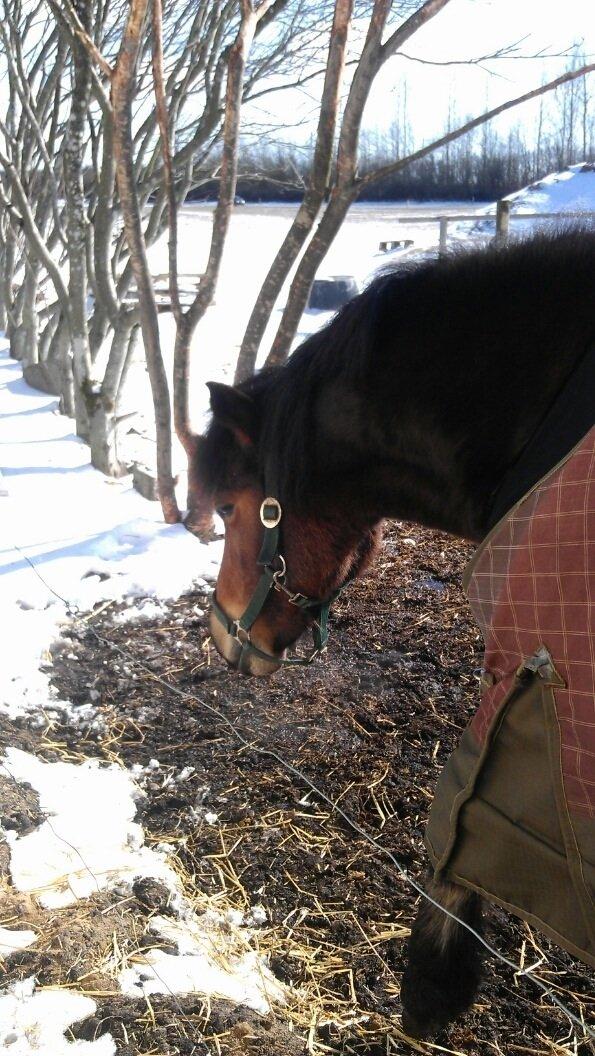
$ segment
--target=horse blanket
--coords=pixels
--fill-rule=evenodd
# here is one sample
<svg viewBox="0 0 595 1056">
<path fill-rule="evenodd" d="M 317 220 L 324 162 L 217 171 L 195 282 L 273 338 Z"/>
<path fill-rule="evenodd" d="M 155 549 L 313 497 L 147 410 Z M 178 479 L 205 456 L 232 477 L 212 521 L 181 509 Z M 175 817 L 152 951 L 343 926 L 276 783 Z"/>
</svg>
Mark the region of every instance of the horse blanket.
<svg viewBox="0 0 595 1056">
<path fill-rule="evenodd" d="M 466 570 L 464 585 L 486 645 L 480 706 L 440 777 L 426 833 L 426 844 L 437 874 L 471 888 L 535 925 L 574 955 L 595 967 L 595 426 L 566 457 L 525 495 L 486 537 Z"/>
</svg>

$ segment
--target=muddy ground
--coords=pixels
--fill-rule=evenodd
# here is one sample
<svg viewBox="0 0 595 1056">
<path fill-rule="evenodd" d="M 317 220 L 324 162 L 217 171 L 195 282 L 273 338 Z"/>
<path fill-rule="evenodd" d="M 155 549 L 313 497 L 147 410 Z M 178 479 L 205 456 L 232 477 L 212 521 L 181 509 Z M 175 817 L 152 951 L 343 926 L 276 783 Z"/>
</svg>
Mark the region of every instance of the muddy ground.
<svg viewBox="0 0 595 1056">
<path fill-rule="evenodd" d="M 277 976 L 293 989 L 287 1007 L 266 1018 L 220 1001 L 165 997 L 135 1003 L 115 996 L 106 949 L 125 942 L 132 914 L 136 929 L 164 907 L 158 885 L 139 885 L 126 904 L 113 892 L 89 900 L 75 922 L 70 911 L 54 914 L 53 930 L 41 946 L 13 957 L 6 978 L 36 973 L 41 983 L 77 984 L 97 1000 L 98 1014 L 75 1030 L 75 1036 L 89 1038 L 110 1029 L 122 1054 L 168 1053 L 291 1056 L 306 1052 L 380 1054 L 443 1051 L 479 1056 L 490 1054 L 591 1052 L 587 1045 L 575 1048 L 567 1022 L 529 983 L 488 958 L 480 1000 L 464 1021 L 435 1041 L 443 1048 L 411 1047 L 400 1030 L 399 983 L 407 934 L 415 913 L 416 896 L 396 875 L 391 864 L 274 758 L 238 744 L 226 722 L 204 706 L 217 707 L 250 744 L 274 751 L 306 775 L 420 879 L 425 871 L 423 831 L 438 774 L 477 703 L 481 643 L 459 585 L 470 548 L 439 534 L 399 524 L 389 526 L 383 552 L 365 580 L 351 587 L 334 607 L 328 656 L 308 669 L 281 671 L 268 681 L 247 679 L 228 670 L 210 645 L 205 614 L 209 599 L 202 593 L 189 594 L 169 606 L 165 620 L 115 624 L 118 606 L 112 606 L 73 628 L 68 650 L 54 656 L 53 680 L 59 695 L 78 706 L 94 702 L 103 722 L 61 726 L 53 722 L 40 731 L 0 729 L 0 740 L 34 748 L 48 759 L 97 756 L 129 766 L 158 761 L 139 815 L 149 841 L 175 843 L 178 867 L 189 889 L 245 911 L 257 903 L 267 911 L 259 942 Z M 528 964 L 544 958 L 540 971 L 565 1001 L 595 1019 L 593 973 L 521 923 L 496 910 L 491 913 L 488 938 L 507 955 Z M 13 827 L 36 824 L 35 803 L 12 805 Z M 15 919 L 35 910 L 22 896 L 12 895 Z M 186 780 L 176 780 L 185 767 L 195 768 Z"/>
</svg>

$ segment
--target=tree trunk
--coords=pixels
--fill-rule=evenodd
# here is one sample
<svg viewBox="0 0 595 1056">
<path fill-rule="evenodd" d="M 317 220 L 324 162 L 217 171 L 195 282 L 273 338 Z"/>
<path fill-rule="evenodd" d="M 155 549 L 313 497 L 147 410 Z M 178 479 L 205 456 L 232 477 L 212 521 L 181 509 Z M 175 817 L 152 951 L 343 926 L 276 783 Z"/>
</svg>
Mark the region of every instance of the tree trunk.
<svg viewBox="0 0 595 1056">
<path fill-rule="evenodd" d="M 10 356 L 15 359 L 20 360 L 22 357 L 21 349 L 22 339 L 22 331 L 21 327 L 22 323 L 23 307 L 26 287 L 24 282 L 18 288 L 12 302 L 8 320 L 7 336 L 9 340 Z"/>
<path fill-rule="evenodd" d="M 70 329 L 68 321 L 62 312 L 60 312 L 57 324 L 48 349 L 47 359 L 49 364 L 58 368 L 60 379 L 60 412 L 69 417 L 74 418 L 75 411 L 74 383 L 70 350 Z"/>
<path fill-rule="evenodd" d="M 118 447 L 118 399 L 121 392 L 125 371 L 125 365 L 131 354 L 133 346 L 132 338 L 138 328 L 134 324 L 135 312 L 123 312 L 115 330 L 109 357 L 100 391 L 94 397 L 93 407 L 90 417 L 89 441 L 91 449 L 91 464 L 108 476 L 118 477 L 128 473 L 128 467 L 121 459 Z"/>
<path fill-rule="evenodd" d="M 40 267 L 36 262 L 29 265 L 26 270 L 25 287 L 25 296 L 23 306 L 22 324 L 24 331 L 24 339 L 22 361 L 27 365 L 39 362 L 39 332 L 37 310 L 37 299 L 39 284 Z"/>
<path fill-rule="evenodd" d="M 111 94 L 113 110 L 114 154 L 116 162 L 117 184 L 124 221 L 124 226 L 139 297 L 140 318 L 147 365 L 152 390 L 157 440 L 157 478 L 160 501 L 166 523 L 174 523 L 180 520 L 172 469 L 171 440 L 171 416 L 168 383 L 160 347 L 157 310 L 144 241 L 132 150 L 133 139 L 131 110 L 136 88 L 136 67 L 148 0 L 132 0 L 130 12 L 111 85 Z"/>
<path fill-rule="evenodd" d="M 397 27 L 383 43 L 387 20 L 391 7 L 391 0 L 374 0 L 364 43 L 351 83 L 342 118 L 337 153 L 335 184 L 325 211 L 297 269 L 277 334 L 266 362 L 267 367 L 284 363 L 288 355 L 317 270 L 335 236 L 350 206 L 357 196 L 356 178 L 360 132 L 363 114 L 374 79 L 387 59 L 396 53 L 399 47 L 445 7 L 449 0 L 427 0 Z"/>
<path fill-rule="evenodd" d="M 36 301 L 38 286 L 39 266 L 27 261 L 25 267 L 25 276 L 19 298 L 19 315 L 17 324 L 10 329 L 10 342 L 11 356 L 27 365 L 38 363 L 38 330 L 36 306 Z"/>
<path fill-rule="evenodd" d="M 289 230 L 271 266 L 253 307 L 240 349 L 234 379 L 234 384 L 239 384 L 253 374 L 259 349 L 268 323 L 283 286 L 313 227 L 325 194 L 313 188 L 307 191 Z"/>
<path fill-rule="evenodd" d="M 45 316 L 45 324 L 41 330 L 38 345 L 38 350 L 39 362 L 47 362 L 51 345 L 60 317 L 60 312 L 58 306 L 54 310 L 50 310 Z"/>
<path fill-rule="evenodd" d="M 186 313 L 182 313 L 176 301 L 177 294 L 176 231 L 175 203 L 171 183 L 168 192 L 171 246 L 170 255 L 170 286 L 177 326 L 174 354 L 174 411 L 176 432 L 188 456 L 188 513 L 184 523 L 203 539 L 211 538 L 213 530 L 212 509 L 193 473 L 196 439 L 190 430 L 189 399 L 190 346 L 194 331 L 212 301 L 219 274 L 235 196 L 242 93 L 246 63 L 259 19 L 271 5 L 271 0 L 264 0 L 256 14 L 250 0 L 241 0 L 241 20 L 236 37 L 228 53 L 223 145 L 220 170 L 218 200 L 214 215 L 208 262 L 196 298 Z M 169 148 L 167 123 L 162 112 L 161 125 L 163 151 L 167 155 Z M 156 78 L 156 89 L 159 96 L 158 78 Z"/>
<path fill-rule="evenodd" d="M 86 49 L 77 38 L 72 42 L 73 58 L 73 83 L 68 124 L 64 144 L 64 181 L 66 201 L 69 282 L 68 286 L 73 372 L 76 389 L 75 409 L 78 435 L 88 436 L 90 429 L 89 420 L 93 413 L 93 402 L 90 390 L 92 369 L 87 324 L 87 291 L 86 211 L 83 178 L 83 168 L 86 126 L 91 84 L 91 61 Z M 80 21 L 86 32 L 90 30 L 92 18 L 92 0 L 73 0 L 73 6 Z"/>
<path fill-rule="evenodd" d="M 352 15 L 353 0 L 336 0 L 327 61 L 310 183 L 290 228 L 270 268 L 253 308 L 240 349 L 234 380 L 237 385 L 254 372 L 258 352 L 269 320 L 282 288 L 314 225 L 328 186 L 333 153 L 336 123 L 344 66 L 347 37 Z"/>
<path fill-rule="evenodd" d="M 120 477 L 129 472 L 127 465 L 121 462 L 118 452 L 118 424 L 113 407 L 109 404 L 99 395 L 96 399 L 89 417 L 89 441 L 91 452 L 91 462 L 94 467 L 110 477 Z"/>
<path fill-rule="evenodd" d="M 5 235 L 3 239 L 0 287 L 0 329 L 6 333 L 8 329 L 11 309 L 13 302 L 13 288 L 16 257 L 16 240 L 11 224 L 7 222 Z"/>
<path fill-rule="evenodd" d="M 315 233 L 299 265 L 291 285 L 287 303 L 274 341 L 266 361 L 266 367 L 279 366 L 286 361 L 302 315 L 305 309 L 312 284 L 319 267 L 342 224 L 355 196 L 351 188 L 335 188 Z"/>
</svg>

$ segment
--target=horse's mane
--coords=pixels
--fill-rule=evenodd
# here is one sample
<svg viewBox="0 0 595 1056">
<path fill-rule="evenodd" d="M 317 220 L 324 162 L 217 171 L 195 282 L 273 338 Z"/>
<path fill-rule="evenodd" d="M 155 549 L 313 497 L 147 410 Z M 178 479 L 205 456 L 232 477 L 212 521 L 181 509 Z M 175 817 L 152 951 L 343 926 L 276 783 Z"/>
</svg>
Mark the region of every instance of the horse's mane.
<svg viewBox="0 0 595 1056">
<path fill-rule="evenodd" d="M 595 231 L 589 227 L 574 228 L 517 240 L 501 249 L 493 247 L 450 252 L 446 257 L 403 264 L 384 270 L 363 292 L 348 303 L 326 326 L 303 342 L 283 367 L 262 371 L 238 387 L 256 402 L 260 433 L 256 460 L 244 452 L 253 469 L 273 480 L 281 498 L 301 502 L 314 464 L 316 394 L 325 383 L 337 379 L 359 391 L 365 390 L 371 376 L 388 363 L 388 357 L 401 352 L 406 370 L 422 353 L 424 337 L 431 325 L 445 330 L 441 367 L 447 378 L 451 367 L 460 374 L 468 351 L 448 338 L 451 322 L 455 333 L 460 320 L 473 315 L 485 327 L 485 311 L 496 311 L 506 299 L 510 330 L 522 328 L 528 312 L 535 312 L 536 284 L 545 308 L 550 297 L 555 297 L 560 307 L 569 295 L 577 272 L 589 274 L 595 285 Z M 214 421 L 208 429 L 202 469 L 211 485 L 224 479 L 234 457 L 222 428 Z M 592 293 L 583 310 L 591 315 Z M 390 363 L 391 386 L 397 374 Z M 595 316 L 590 331 L 595 338 Z M 556 312 L 556 305 L 546 310 Z"/>
<path fill-rule="evenodd" d="M 262 372 L 239 387 L 254 398 L 259 406 L 260 433 L 259 442 L 259 467 L 263 476 L 277 488 L 280 496 L 300 503 L 313 471 L 313 446 L 315 439 L 314 417 L 316 406 L 316 393 L 324 383 L 340 377 L 348 386 L 361 384 L 373 358 L 373 349 L 380 332 L 378 310 L 384 300 L 384 287 L 394 281 L 395 275 L 387 275 L 374 281 L 367 289 L 344 306 L 331 321 L 301 344 L 283 367 Z"/>
</svg>

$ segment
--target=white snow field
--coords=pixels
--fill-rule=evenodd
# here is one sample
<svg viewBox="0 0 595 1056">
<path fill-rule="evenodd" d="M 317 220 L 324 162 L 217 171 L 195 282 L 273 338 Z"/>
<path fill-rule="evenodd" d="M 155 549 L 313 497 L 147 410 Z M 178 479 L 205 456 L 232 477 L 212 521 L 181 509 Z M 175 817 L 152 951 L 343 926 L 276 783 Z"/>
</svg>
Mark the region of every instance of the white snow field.
<svg viewBox="0 0 595 1056">
<path fill-rule="evenodd" d="M 52 698 L 47 672 L 52 649 L 73 647 L 60 633 L 73 614 L 114 599 L 127 601 L 130 609 L 118 618 L 149 618 L 162 611 L 161 603 L 215 577 L 222 551 L 221 541 L 204 546 L 180 526 L 164 526 L 158 504 L 147 502 L 133 490 L 130 478 L 108 480 L 90 466 L 88 449 L 73 433 L 72 422 L 58 413 L 56 399 L 30 389 L 0 340 L 0 714 L 41 728 L 57 712 L 74 724 L 78 713 L 93 719 L 93 700 L 82 709 Z M 127 887 L 136 876 L 154 876 L 169 887 L 176 917 L 153 918 L 151 927 L 179 952 L 175 955 L 159 950 L 139 951 L 114 981 L 130 998 L 158 992 L 217 994 L 264 1012 L 285 995 L 257 950 L 257 929 L 264 917 L 258 906 L 246 920 L 215 912 L 196 914 L 168 860 L 168 848 L 148 849 L 135 815 L 143 774 L 96 763 L 47 762 L 12 747 L 0 758 L 0 777 L 29 785 L 38 793 L 43 822 L 27 835 L 0 830 L 9 848 L 12 885 L 35 898 L 41 912 L 75 904 L 102 889 Z M 192 389 L 195 425 L 201 428 L 207 404 L 204 381 L 212 377 L 229 380 L 247 316 L 264 274 L 294 212 L 288 206 L 246 206 L 235 211 L 216 303 L 207 313 L 194 342 Z M 0 992 L 0 1048 L 16 1056 L 67 1056 L 70 1052 L 106 1056 L 116 1052 L 109 1033 L 89 1042 L 66 1040 L 66 1029 L 95 1011 L 92 999 L 68 989 L 37 988 L 33 977 Z M 413 237 L 416 250 L 429 251 L 438 243 L 437 225 L 396 224 L 398 216 L 461 212 L 462 203 L 411 203 L 406 206 L 358 205 L 351 210 L 320 275 L 351 274 L 362 284 L 374 270 L 399 256 L 377 252 L 381 239 Z M 514 196 L 515 207 L 537 211 L 595 208 L 595 172 L 576 166 Z M 191 205 L 183 211 L 180 235 L 180 272 L 200 273 L 207 249 L 212 209 Z M 0 915 L 0 961 L 37 942 L 36 932 Z M 299 336 L 318 328 L 332 313 L 305 312 Z M 171 316 L 160 316 L 166 359 L 173 345 Z M 165 240 L 150 252 L 154 271 L 164 270 Z M 131 397 L 149 403 L 146 378 Z M 271 324 L 271 334 L 284 301 L 282 296 Z M 216 814 L 204 818 L 216 825 Z"/>
</svg>

